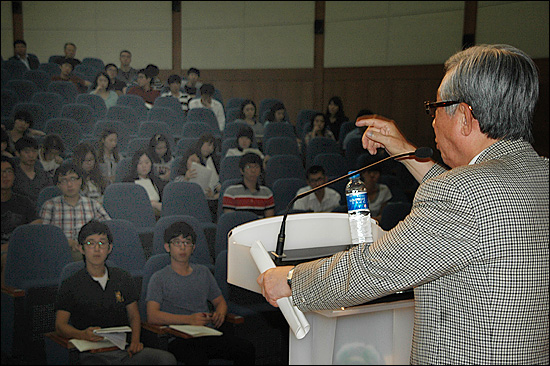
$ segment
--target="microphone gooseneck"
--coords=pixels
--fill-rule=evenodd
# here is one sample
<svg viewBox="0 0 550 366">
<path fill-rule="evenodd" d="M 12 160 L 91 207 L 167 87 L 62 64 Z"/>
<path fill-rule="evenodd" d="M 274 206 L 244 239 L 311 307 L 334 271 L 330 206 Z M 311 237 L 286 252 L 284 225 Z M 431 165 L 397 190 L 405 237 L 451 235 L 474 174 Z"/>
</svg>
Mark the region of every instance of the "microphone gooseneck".
<svg viewBox="0 0 550 366">
<path fill-rule="evenodd" d="M 414 156 L 420 159 L 425 159 L 431 157 L 433 153 L 432 149 L 428 147 L 419 147 L 415 151 L 403 153 L 390 156 L 352 172 L 338 178 L 295 196 L 287 205 L 281 224 L 281 226 L 277 241 L 276 251 L 271 253 L 274 258 L 275 265 L 282 265 L 282 259 L 286 256 L 283 254 L 285 238 L 286 220 L 288 213 L 295 201 L 308 195 L 329 185 L 357 174 L 371 167 L 390 159 L 394 159 L 407 156 Z"/>
</svg>

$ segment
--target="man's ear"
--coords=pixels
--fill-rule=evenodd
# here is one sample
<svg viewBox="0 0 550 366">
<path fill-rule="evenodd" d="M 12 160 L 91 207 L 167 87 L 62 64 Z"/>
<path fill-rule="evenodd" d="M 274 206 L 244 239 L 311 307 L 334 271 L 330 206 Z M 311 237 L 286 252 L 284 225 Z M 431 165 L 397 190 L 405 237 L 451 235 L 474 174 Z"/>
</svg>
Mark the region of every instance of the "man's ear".
<svg viewBox="0 0 550 366">
<path fill-rule="evenodd" d="M 168 243 L 164 243 L 164 247 L 166 252 L 169 253 L 170 253 L 170 244 Z"/>
<path fill-rule="evenodd" d="M 464 136 L 469 136 L 474 128 L 474 123 L 479 123 L 473 117 L 471 111 L 467 105 L 463 103 L 460 104 L 461 120 L 460 119 L 461 127 L 461 131 Z"/>
</svg>

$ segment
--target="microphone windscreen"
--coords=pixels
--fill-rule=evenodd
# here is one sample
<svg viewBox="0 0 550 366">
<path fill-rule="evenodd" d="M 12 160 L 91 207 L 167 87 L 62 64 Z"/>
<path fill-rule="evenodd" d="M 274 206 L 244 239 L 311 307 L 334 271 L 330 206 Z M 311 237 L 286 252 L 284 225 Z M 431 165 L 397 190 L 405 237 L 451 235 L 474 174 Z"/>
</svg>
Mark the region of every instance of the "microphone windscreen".
<svg viewBox="0 0 550 366">
<path fill-rule="evenodd" d="M 415 150 L 415 156 L 418 158 L 422 159 L 431 157 L 433 153 L 433 150 L 429 147 L 421 147 Z"/>
</svg>

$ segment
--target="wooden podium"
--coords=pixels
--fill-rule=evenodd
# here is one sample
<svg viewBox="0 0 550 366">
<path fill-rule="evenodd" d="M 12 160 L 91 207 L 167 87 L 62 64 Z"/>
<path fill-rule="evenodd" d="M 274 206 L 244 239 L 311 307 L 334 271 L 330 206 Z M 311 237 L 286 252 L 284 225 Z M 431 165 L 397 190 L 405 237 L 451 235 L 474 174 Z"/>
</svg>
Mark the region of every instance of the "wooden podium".
<svg viewBox="0 0 550 366">
<path fill-rule="evenodd" d="M 414 313 L 414 300 L 405 296 L 403 300 L 371 303 L 343 309 L 304 313 L 310 325 L 310 330 L 304 338 L 298 340 L 290 330 L 289 364 L 330 364 L 355 363 L 390 364 L 409 364 Z M 288 215 L 286 224 L 285 259 L 290 262 L 305 261 L 330 255 L 347 248 L 351 242 L 347 213 L 304 213 Z M 231 230 L 228 235 L 228 282 L 261 294 L 261 290 L 256 280 L 260 274 L 250 252 L 253 242 L 260 241 L 268 252 L 275 251 L 282 219 L 282 215 L 253 221 L 239 226 Z M 384 231 L 372 220 L 373 236 L 374 240 L 384 235 Z"/>
</svg>

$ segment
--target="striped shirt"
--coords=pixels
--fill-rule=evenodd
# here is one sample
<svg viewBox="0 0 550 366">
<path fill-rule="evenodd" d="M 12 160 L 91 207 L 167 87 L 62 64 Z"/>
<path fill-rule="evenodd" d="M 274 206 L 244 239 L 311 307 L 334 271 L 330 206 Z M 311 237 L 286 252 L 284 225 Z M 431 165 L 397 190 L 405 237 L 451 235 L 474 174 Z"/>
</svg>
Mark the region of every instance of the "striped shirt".
<svg viewBox="0 0 550 366">
<path fill-rule="evenodd" d="M 272 191 L 267 186 L 258 186 L 256 191 L 254 193 L 246 187 L 243 182 L 239 184 L 230 186 L 225 191 L 223 197 L 223 208 L 237 210 L 250 211 L 261 217 L 265 217 L 265 210 L 272 209 L 274 208 L 274 200 Z"/>
<path fill-rule="evenodd" d="M 62 196 L 57 196 L 45 202 L 40 211 L 40 216 L 43 220 L 43 224 L 49 224 L 57 226 L 61 228 L 69 240 L 72 239 L 77 240 L 80 229 L 93 218 L 100 221 L 111 219 L 101 204 L 94 200 L 87 197 L 81 196 L 78 202 L 74 207 L 68 204 Z"/>
</svg>

